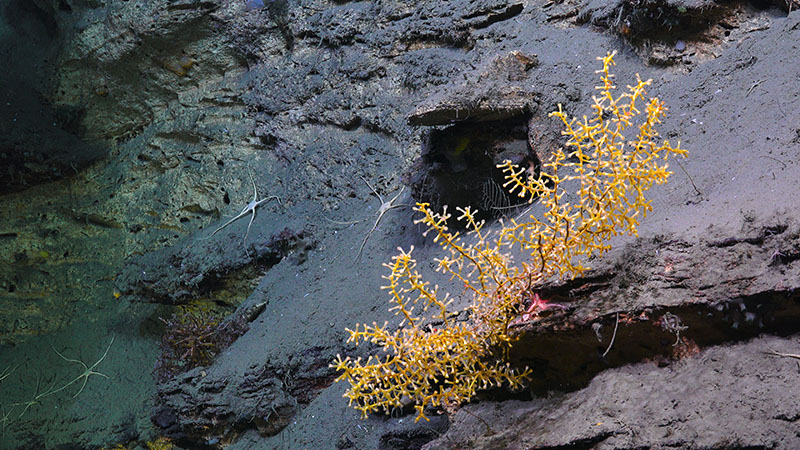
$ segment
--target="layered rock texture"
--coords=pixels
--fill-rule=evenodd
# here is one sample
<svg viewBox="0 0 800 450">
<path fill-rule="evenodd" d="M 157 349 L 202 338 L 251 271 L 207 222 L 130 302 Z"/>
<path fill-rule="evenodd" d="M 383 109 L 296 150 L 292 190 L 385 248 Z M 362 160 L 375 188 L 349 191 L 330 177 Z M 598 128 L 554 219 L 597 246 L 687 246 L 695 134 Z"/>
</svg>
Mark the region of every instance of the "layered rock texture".
<svg viewBox="0 0 800 450">
<path fill-rule="evenodd" d="M 3 98 L 0 196 L 0 340 L 4 345 L 0 377 L 2 448 L 92 448 L 141 445 L 163 435 L 180 448 L 799 448 L 800 388 L 796 363 L 800 352 L 800 196 L 800 13 L 796 1 L 762 2 L 478 0 L 433 1 L 11 0 L 3 5 L 2 51 L 8 61 L 0 91 Z M 347 326 L 397 320 L 388 309 L 381 274 L 397 247 L 414 247 L 417 261 L 434 261 L 439 247 L 420 235 L 410 204 L 474 205 L 489 223 L 521 212 L 501 190 L 496 163 L 508 158 L 537 169 L 563 141 L 557 124 L 546 115 L 560 105 L 573 116 L 588 114 L 599 68 L 596 58 L 617 49 L 617 83 L 630 85 L 638 72 L 670 109 L 661 134 L 689 151 L 689 158 L 673 163 L 670 183 L 652 189 L 652 209 L 636 237 L 619 238 L 583 279 L 551 281 L 540 295 L 568 308 L 518 328 L 523 336 L 510 355 L 514 364 L 531 366 L 535 376 L 525 392 L 487 392 L 468 405 L 415 424 L 407 411 L 362 420 L 347 405 L 330 363 L 337 353 L 367 356 L 345 344 Z M 150 376 L 167 316 L 201 303 L 227 312 L 239 338 L 219 351 L 212 363 L 159 381 Z M 111 378 L 92 375 L 65 390 L 41 397 L 78 376 L 83 368 L 68 359 L 95 362 L 108 351 L 96 369 Z M 432 262 L 419 268 L 433 278 Z"/>
</svg>

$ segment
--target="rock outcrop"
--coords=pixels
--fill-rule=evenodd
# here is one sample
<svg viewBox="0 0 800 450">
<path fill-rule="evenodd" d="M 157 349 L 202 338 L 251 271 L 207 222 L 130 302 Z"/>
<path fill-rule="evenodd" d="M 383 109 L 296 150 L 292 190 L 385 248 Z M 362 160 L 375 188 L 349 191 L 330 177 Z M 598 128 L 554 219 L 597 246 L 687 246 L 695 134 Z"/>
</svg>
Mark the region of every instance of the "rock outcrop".
<svg viewBox="0 0 800 450">
<path fill-rule="evenodd" d="M 77 203 L 71 189 L 22 192 L 4 210 L 0 246 L 15 259 L 2 269 L 4 341 L 23 347 L 28 336 L 70 326 L 77 312 L 116 331 L 113 352 L 142 338 L 155 340 L 157 317 L 200 298 L 223 303 L 220 291 L 237 290 L 250 327 L 208 367 L 197 368 L 149 388 L 158 404 L 128 394 L 122 377 L 112 378 L 107 387 L 134 413 L 97 415 L 80 408 L 25 408 L 35 427 L 4 410 L 3 425 L 14 445 L 69 444 L 98 447 L 168 436 L 184 448 L 630 448 L 667 446 L 795 448 L 799 408 L 794 357 L 797 353 L 800 240 L 797 219 L 800 131 L 794 111 L 800 110 L 800 14 L 794 6 L 665 2 L 636 6 L 627 2 L 499 0 L 332 2 L 186 0 L 174 1 L 14 0 L 2 8 L 21 15 L 3 49 L 15 63 L 22 50 L 11 43 L 34 37 L 39 48 L 24 73 L 47 66 L 46 76 L 16 79 L 32 96 L 7 90 L 6 119 L 20 118 L 20 125 L 7 128 L 1 190 L 14 191 L 54 179 L 84 188 Z M 547 115 L 559 105 L 578 118 L 590 110 L 595 84 L 596 57 L 618 48 L 617 81 L 623 86 L 639 72 L 670 110 L 660 130 L 691 153 L 687 160 L 675 161 L 671 183 L 653 189 L 652 206 L 637 237 L 615 238 L 614 249 L 582 279 L 551 282 L 541 294 L 569 309 L 518 327 L 523 337 L 512 353 L 513 363 L 534 367 L 535 379 L 524 393 L 487 392 L 474 402 L 415 425 L 406 413 L 362 421 L 341 396 L 330 361 L 338 353 L 351 354 L 344 329 L 357 323 L 395 321 L 380 289 L 383 267 L 399 246 L 414 247 L 419 262 L 439 257 L 438 247 L 421 236 L 410 207 L 416 201 L 482 204 L 489 221 L 523 212 L 508 198 L 495 195 L 494 163 L 507 157 L 537 168 L 563 140 Z M 71 280 L 92 259 L 97 306 L 86 307 L 73 290 L 57 290 L 61 303 L 40 301 L 34 294 L 50 279 Z M 156 359 L 152 344 L 116 358 L 126 377 Z M 27 219 L 46 200 L 69 219 L 54 226 Z M 274 195 L 281 201 L 260 205 L 251 224 L 249 215 L 210 235 L 254 200 Z M 23 405 L 33 388 L 20 385 L 25 398 L 0 399 L 0 405 Z M 26 300 L 24 328 L 12 311 Z M 55 258 L 43 250 L 69 246 Z M 76 432 L 71 425 L 93 423 Z"/>
</svg>

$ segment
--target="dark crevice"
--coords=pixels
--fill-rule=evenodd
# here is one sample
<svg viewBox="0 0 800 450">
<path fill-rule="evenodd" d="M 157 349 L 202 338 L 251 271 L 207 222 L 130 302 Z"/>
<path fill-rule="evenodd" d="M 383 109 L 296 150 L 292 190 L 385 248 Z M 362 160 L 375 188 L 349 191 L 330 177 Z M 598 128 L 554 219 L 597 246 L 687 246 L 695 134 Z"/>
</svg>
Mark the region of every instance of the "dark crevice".
<svg viewBox="0 0 800 450">
<path fill-rule="evenodd" d="M 416 161 L 408 178 L 415 201 L 429 203 L 433 211 L 440 211 L 446 204 L 452 208 L 475 205 L 478 220 L 489 220 L 513 213 L 515 206 L 522 202 L 515 196 L 508 194 L 503 185 L 505 181 L 504 175 L 497 165 L 507 159 L 535 171 L 535 157 L 528 141 L 527 124 L 523 118 L 500 121 L 472 122 L 467 120 L 440 130 L 432 130 L 426 137 L 423 147 L 423 155 Z"/>
<path fill-rule="evenodd" d="M 241 284 L 248 284 L 249 280 L 256 279 L 259 274 L 275 265 L 291 252 L 299 250 L 304 250 L 311 244 L 304 240 L 304 232 L 295 232 L 285 227 L 283 231 L 273 234 L 269 240 L 254 242 L 249 246 L 254 256 L 251 263 L 238 267 L 232 267 L 220 272 L 209 272 L 194 289 L 187 288 L 187 296 L 191 291 L 191 296 L 209 295 L 221 290 L 233 290 L 233 286 Z"/>
<path fill-rule="evenodd" d="M 614 274 L 598 274 L 600 275 L 586 276 L 581 278 L 576 282 L 572 282 L 549 286 L 545 285 L 538 291 L 542 298 L 546 298 L 556 303 L 569 302 L 576 298 L 587 297 L 594 292 L 611 286 Z"/>
<path fill-rule="evenodd" d="M 599 444 L 616 434 L 612 432 L 605 432 L 586 438 L 576 440 L 567 444 L 551 446 L 545 446 L 537 447 L 538 450 L 589 450 L 594 448 Z"/>
<path fill-rule="evenodd" d="M 499 12 L 486 14 L 486 17 L 482 20 L 473 24 L 473 28 L 478 29 L 486 28 L 493 24 L 510 19 L 520 14 L 524 8 L 522 4 L 513 4 Z M 479 16 L 478 13 L 465 17 L 467 19 Z"/>
<path fill-rule="evenodd" d="M 708 243 L 708 247 L 717 247 L 721 248 L 728 247 L 741 243 L 746 243 L 754 245 L 762 245 L 767 238 L 779 235 L 785 232 L 789 228 L 785 225 L 780 224 L 778 225 L 768 226 L 764 227 L 754 234 L 754 235 L 742 237 L 730 237 L 725 239 L 714 241 Z"/>
<path fill-rule="evenodd" d="M 591 11 L 587 11 L 580 15 L 576 21 L 580 24 L 589 22 L 595 25 L 614 30 L 622 36 L 634 40 L 645 38 L 660 41 L 669 41 L 674 40 L 674 36 L 698 33 L 720 20 L 723 14 L 723 9 L 720 5 L 709 3 L 689 8 L 669 0 L 658 0 L 643 2 L 619 2 L 613 9 L 607 10 L 606 14 L 595 14 Z"/>
<path fill-rule="evenodd" d="M 794 423 L 800 420 L 800 415 L 796 415 L 788 416 L 784 414 L 781 414 L 776 416 L 772 417 L 773 419 L 787 422 L 792 423 Z"/>
<path fill-rule="evenodd" d="M 569 311 L 558 311 L 524 330 L 521 339 L 514 344 L 510 356 L 514 365 L 530 367 L 533 371 L 529 391 L 534 395 L 543 395 L 550 391 L 573 391 L 585 387 L 595 375 L 604 370 L 649 360 L 661 366 L 698 352 L 702 348 L 750 339 L 762 334 L 785 336 L 800 332 L 800 292 L 788 291 L 770 291 L 714 304 L 697 304 L 674 307 L 650 308 L 619 314 L 619 323 L 614 342 L 606 356 L 602 356 L 609 346 L 617 318 L 617 313 L 608 314 L 585 323 L 569 323 Z"/>
<path fill-rule="evenodd" d="M 618 0 L 611 3 L 588 2 L 583 9 L 559 9 L 550 15 L 548 20 L 569 20 L 579 25 L 588 24 L 612 31 L 633 47 L 648 64 L 666 66 L 677 64 L 691 64 L 699 56 L 706 57 L 716 55 L 714 48 L 731 39 L 731 33 L 738 29 L 742 23 L 771 8 L 780 8 L 787 12 L 796 9 L 797 0 L 759 0 L 720 2 L 705 0 L 691 3 L 673 0 L 661 0 L 639 1 Z"/>
<path fill-rule="evenodd" d="M 207 1 L 199 1 L 189 0 L 187 1 L 177 1 L 173 2 L 167 6 L 167 11 L 182 10 L 200 10 L 213 11 L 219 8 L 219 5 L 213 2 Z"/>
<path fill-rule="evenodd" d="M 317 119 L 313 118 L 296 123 L 299 125 L 309 125 L 328 126 L 345 131 L 352 131 L 358 129 L 362 124 L 362 118 L 357 115 L 349 115 L 338 120 L 322 118 Z"/>
<path fill-rule="evenodd" d="M 423 427 L 415 426 L 401 426 L 383 434 L 379 441 L 379 450 L 412 450 L 421 449 L 424 445 L 440 436 L 447 431 L 449 424 L 448 420 L 446 416 L 430 417 L 430 422 Z"/>
</svg>

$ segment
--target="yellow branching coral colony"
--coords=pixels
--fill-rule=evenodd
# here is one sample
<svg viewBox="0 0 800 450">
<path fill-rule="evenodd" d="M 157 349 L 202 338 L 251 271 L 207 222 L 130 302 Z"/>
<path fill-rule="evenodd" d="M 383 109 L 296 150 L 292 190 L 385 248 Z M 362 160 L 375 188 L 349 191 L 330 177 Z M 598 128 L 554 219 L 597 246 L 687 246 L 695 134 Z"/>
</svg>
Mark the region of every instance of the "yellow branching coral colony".
<svg viewBox="0 0 800 450">
<path fill-rule="evenodd" d="M 411 255 L 414 247 L 393 257 L 384 287 L 391 295 L 392 310 L 403 319 L 398 329 L 389 329 L 388 324 L 357 325 L 347 341 L 357 345 L 366 340 L 383 348 L 380 353 L 365 360 L 338 357 L 332 366 L 342 372 L 336 381 L 347 380 L 351 386 L 344 395 L 364 417 L 375 410 L 390 411 L 414 403 L 419 421 L 428 406 L 450 406 L 469 400 L 478 390 L 503 385 L 519 388 L 531 372 L 527 369 L 520 371 L 501 361 L 515 339 L 510 327 L 534 296 L 536 287 L 552 277 L 576 277 L 588 269 L 580 262 L 609 250 L 608 237 L 625 233 L 636 234 L 639 217 L 652 208 L 643 193 L 653 185 L 668 181 L 667 159 L 670 154 L 686 155 L 686 151 L 665 141 L 658 143 L 656 127 L 665 113 L 665 106 L 656 98 L 647 99 L 645 89 L 652 80 L 642 81 L 637 74 L 637 84 L 617 96 L 609 68 L 614 62 L 614 52 L 604 57 L 598 96 L 594 97 L 592 117 L 568 119 L 562 108 L 550 114 L 564 122 L 567 152 L 559 148 L 537 178 L 529 179 L 523 169 L 507 161 L 499 166 L 506 176 L 505 188 L 531 203 L 538 199 L 544 209 L 540 217 L 532 214 L 523 221 L 509 220 L 490 230 L 475 219 L 472 208 L 456 208 L 467 231 L 464 237 L 448 228 L 449 212 L 433 213 L 425 202 L 415 208 L 423 217 L 417 221 L 426 225 L 445 255 L 435 260 L 438 270 L 461 283 L 470 299 L 468 320 L 455 320 L 458 311 L 451 311 L 452 296 L 423 280 Z M 576 202 L 566 203 L 564 184 L 576 187 Z M 637 127 L 637 138 L 629 141 L 623 134 L 630 127 Z M 643 104 L 647 115 L 634 122 Z M 435 321 L 436 327 L 426 326 Z"/>
</svg>

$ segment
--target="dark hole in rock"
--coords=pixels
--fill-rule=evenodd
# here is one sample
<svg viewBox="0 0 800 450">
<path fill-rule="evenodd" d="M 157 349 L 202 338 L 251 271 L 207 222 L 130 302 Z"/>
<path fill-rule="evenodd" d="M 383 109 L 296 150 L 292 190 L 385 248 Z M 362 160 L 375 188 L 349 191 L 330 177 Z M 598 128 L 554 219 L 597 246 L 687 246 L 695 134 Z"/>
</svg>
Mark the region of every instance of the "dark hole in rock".
<svg viewBox="0 0 800 450">
<path fill-rule="evenodd" d="M 511 391 L 504 387 L 479 392 L 475 399 L 481 400 L 502 401 L 512 399 L 528 401 L 535 397 L 548 397 L 557 392 L 572 392 L 586 387 L 595 376 L 607 369 L 648 361 L 662 368 L 700 352 L 702 349 L 727 343 L 746 341 L 765 334 L 786 337 L 800 332 L 800 294 L 792 291 L 770 291 L 711 304 L 687 304 L 671 308 L 655 307 L 620 315 L 620 321 L 613 345 L 604 357 L 616 320 L 615 314 L 609 314 L 587 323 L 564 323 L 566 313 L 558 313 L 527 329 L 520 340 L 514 343 L 509 355 L 512 364 L 520 369 L 527 366 L 533 370 L 530 380 L 523 389 Z M 554 290 L 547 295 L 559 300 L 559 296 Z"/>
<path fill-rule="evenodd" d="M 766 0 L 751 0 L 750 3 L 752 6 L 758 10 L 766 10 L 777 6 L 780 7 L 784 6 L 782 1 Z M 787 0 L 786 4 L 791 9 L 791 2 Z"/>
<path fill-rule="evenodd" d="M 682 0 L 654 0 L 645 2 L 620 0 L 613 7 L 589 8 L 579 15 L 577 23 L 588 23 L 612 30 L 635 48 L 650 64 L 666 66 L 681 62 L 690 64 L 691 58 L 683 58 L 685 51 L 690 56 L 698 54 L 711 55 L 715 53 L 709 49 L 719 44 L 721 38 L 730 36 L 732 31 L 740 27 L 740 24 L 757 16 L 758 11 L 773 9 L 791 10 L 795 0 L 740 0 L 728 2 L 718 2 L 711 0 L 699 0 L 690 2 Z"/>
<path fill-rule="evenodd" d="M 421 449 L 427 443 L 442 435 L 449 427 L 448 417 L 445 415 L 440 416 L 431 416 L 430 421 L 423 427 L 415 427 L 411 425 L 405 425 L 401 424 L 393 427 L 382 435 L 379 441 L 379 449 L 384 450 L 396 450 L 400 449 L 407 450 Z"/>
<path fill-rule="evenodd" d="M 800 295 L 791 291 L 770 291 L 713 304 L 688 304 L 670 308 L 656 307 L 620 315 L 620 321 L 613 345 L 605 356 L 616 323 L 616 314 L 609 314 L 587 323 L 564 323 L 565 316 L 557 313 L 525 331 L 521 339 L 514 343 L 509 355 L 513 365 L 529 367 L 534 371 L 526 391 L 513 393 L 500 389 L 484 393 L 485 397 L 499 399 L 509 398 L 528 399 L 531 395 L 542 396 L 553 391 L 569 392 L 585 387 L 595 375 L 606 369 L 644 361 L 651 361 L 661 367 L 691 355 L 703 348 L 751 339 L 763 334 L 786 336 L 800 332 Z M 544 293 L 547 298 L 559 302 L 566 302 L 562 292 L 553 291 Z"/>
<path fill-rule="evenodd" d="M 28 38 L 38 39 L 44 37 L 52 39 L 58 34 L 58 28 L 52 8 L 48 8 L 46 3 L 42 2 L 35 2 L 27 0 L 13 0 L 8 2 L 3 2 L 2 6 L 3 10 L 1 14 L 6 17 L 7 23 L 19 34 Z"/>
<path fill-rule="evenodd" d="M 496 166 L 506 160 L 530 168 L 533 175 L 539 170 L 528 139 L 527 118 L 518 118 L 511 120 L 484 122 L 461 122 L 442 129 L 432 129 L 425 138 L 421 156 L 414 165 L 411 180 L 412 194 L 415 201 L 429 203 L 434 211 L 440 211 L 446 205 L 454 212 L 454 208 L 470 206 L 477 211 L 476 217 L 481 220 L 491 220 L 512 213 L 516 206 L 525 202 L 521 199 L 508 193 L 503 186 L 505 182 L 503 172 Z M 456 226 L 455 221 L 450 224 Z"/>
</svg>

